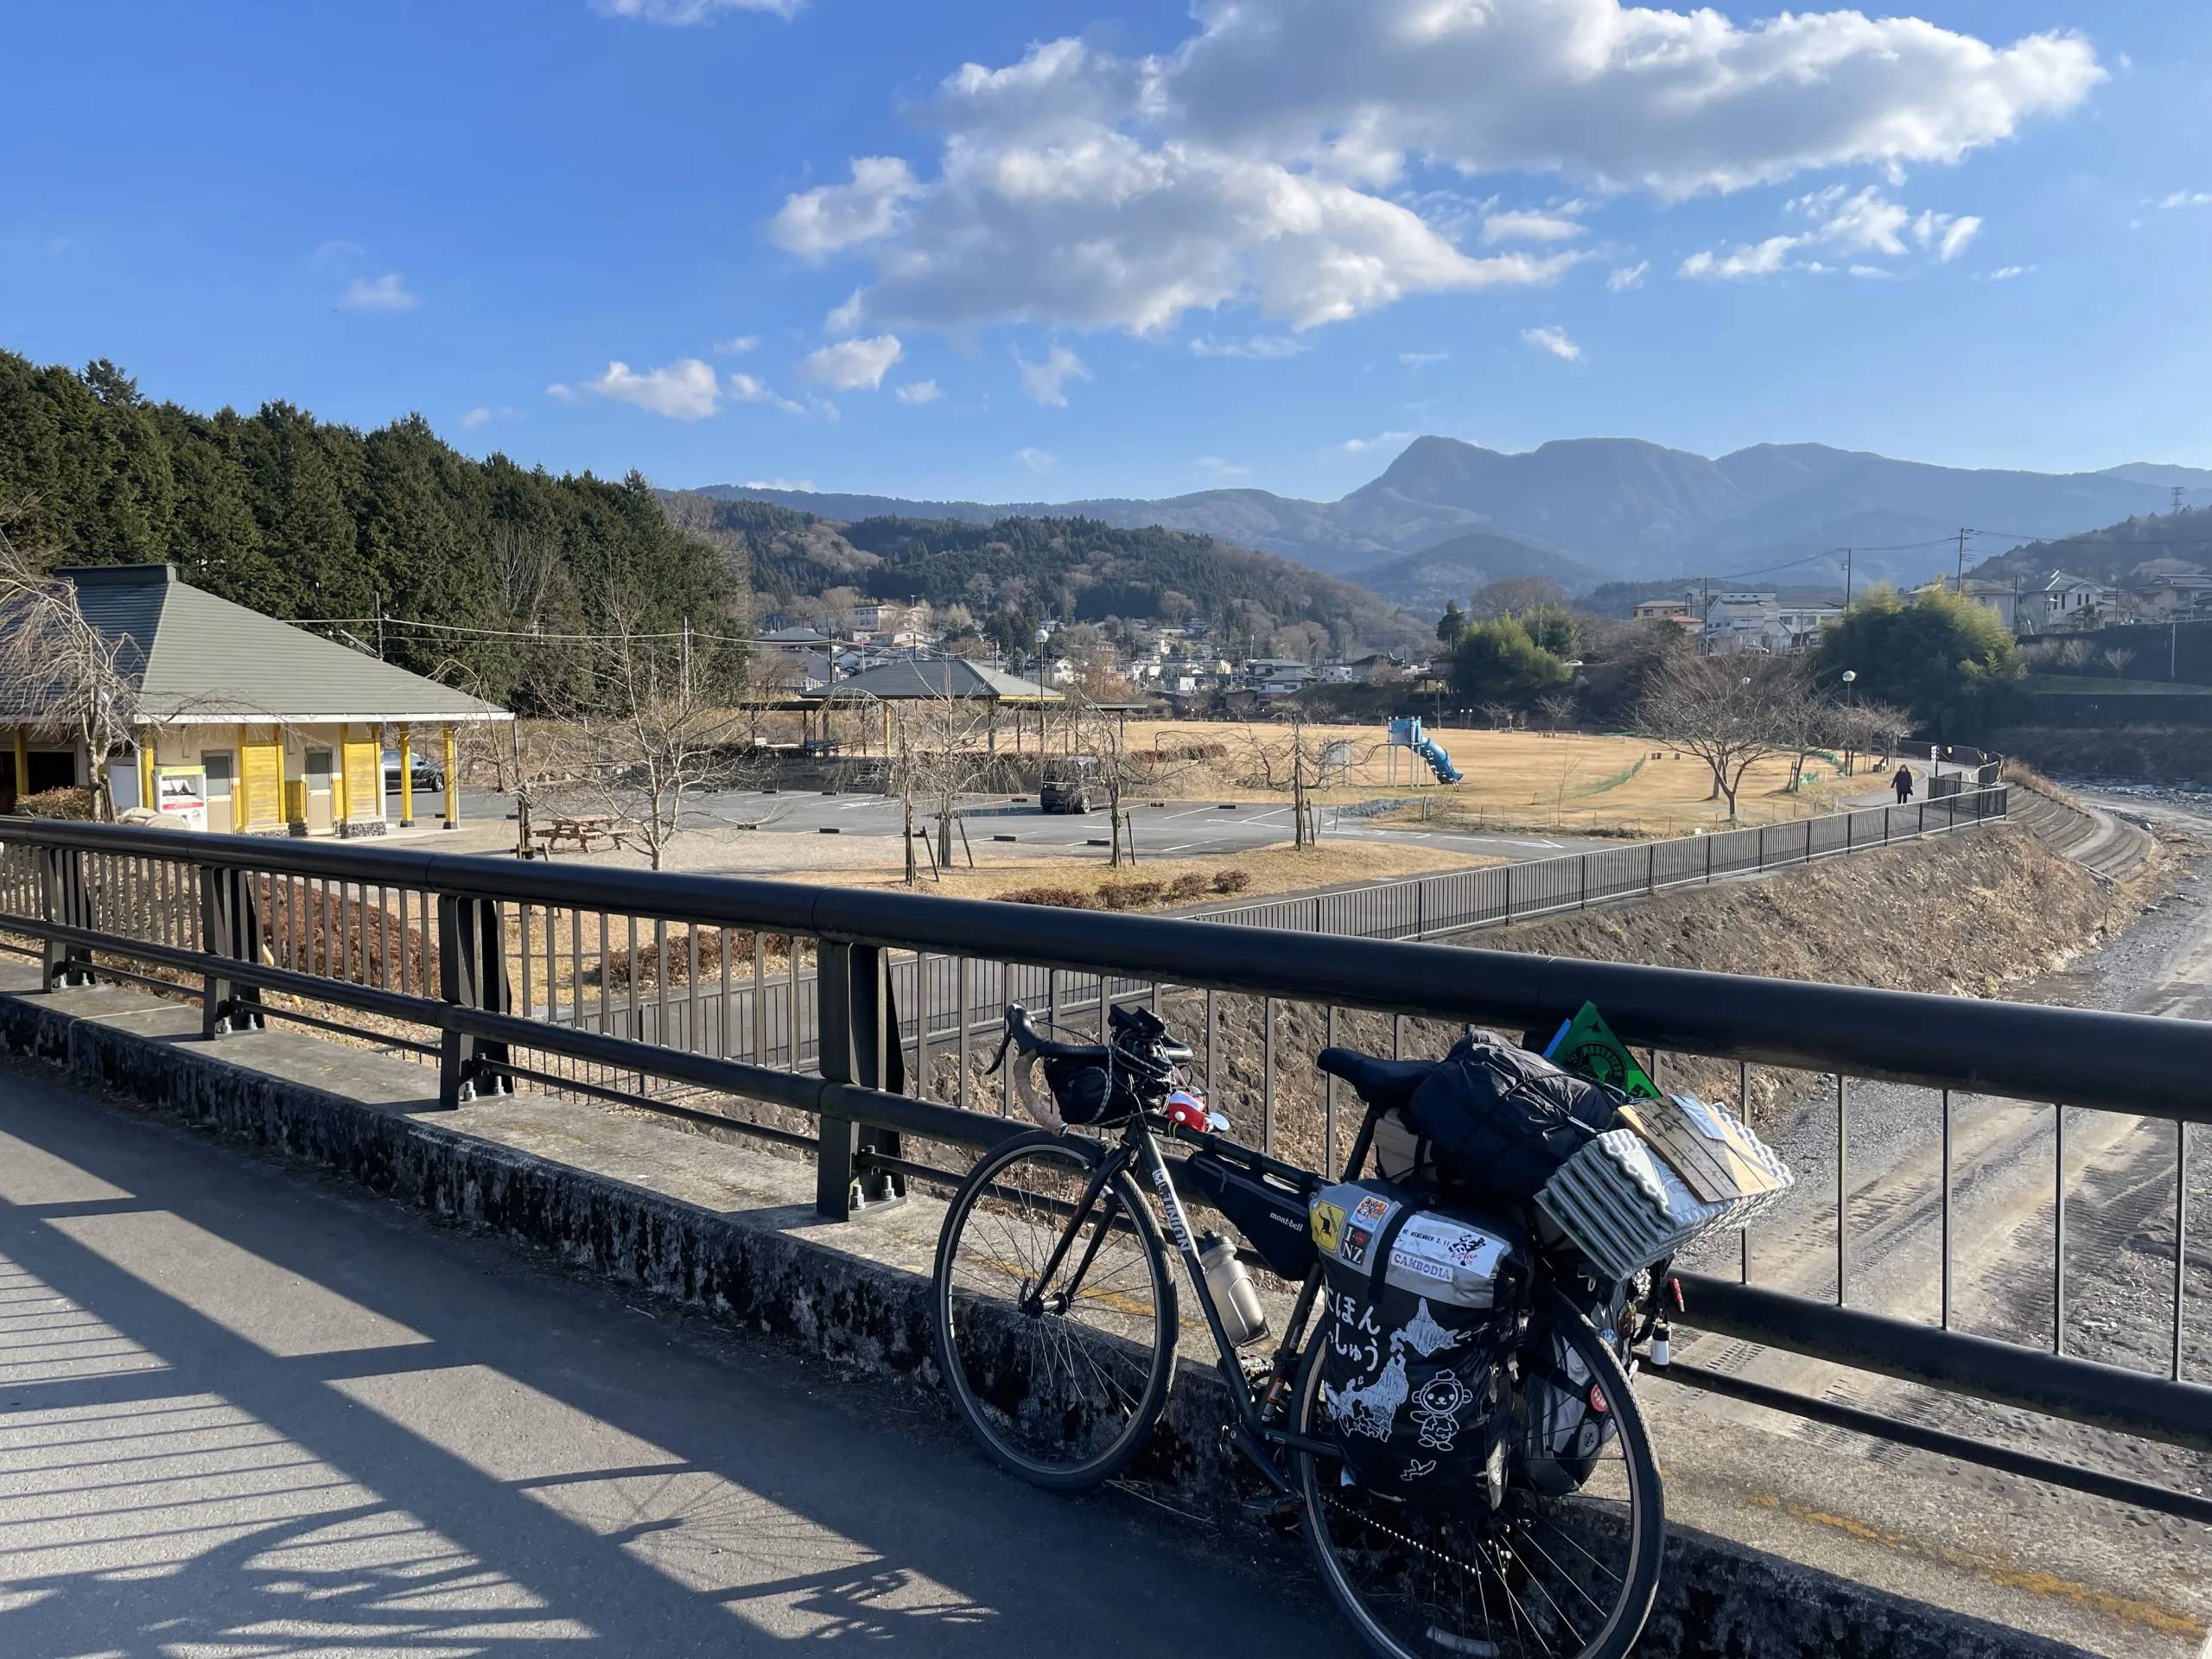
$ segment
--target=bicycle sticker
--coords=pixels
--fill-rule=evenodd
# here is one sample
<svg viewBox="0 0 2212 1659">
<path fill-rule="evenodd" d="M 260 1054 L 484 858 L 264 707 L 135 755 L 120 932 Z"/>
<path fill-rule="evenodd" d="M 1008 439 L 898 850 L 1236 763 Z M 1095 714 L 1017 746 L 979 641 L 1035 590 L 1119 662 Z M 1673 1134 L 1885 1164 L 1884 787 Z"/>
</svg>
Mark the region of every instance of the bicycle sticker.
<svg viewBox="0 0 2212 1659">
<path fill-rule="evenodd" d="M 1153 1173 L 1153 1180 L 1159 1192 L 1171 1231 L 1180 1250 L 1190 1252 L 1193 1248 L 1185 1214 L 1169 1174 L 1164 1167 L 1156 1167 Z"/>
<path fill-rule="evenodd" d="M 1392 1201 L 1381 1196 L 1371 1194 L 1362 1198 L 1351 1212 L 1351 1217 L 1354 1221 L 1371 1226 L 1383 1219 L 1390 1209 Z"/>
<path fill-rule="evenodd" d="M 1341 1206 L 1318 1201 L 1313 1207 L 1309 1219 L 1310 1230 L 1319 1249 L 1325 1254 L 1336 1255 L 1345 1216 Z"/>
<path fill-rule="evenodd" d="M 1339 1259 L 1355 1268 L 1365 1264 L 1368 1249 L 1374 1236 L 1372 1229 L 1354 1225 L 1346 1227 L 1338 1253 Z"/>
</svg>

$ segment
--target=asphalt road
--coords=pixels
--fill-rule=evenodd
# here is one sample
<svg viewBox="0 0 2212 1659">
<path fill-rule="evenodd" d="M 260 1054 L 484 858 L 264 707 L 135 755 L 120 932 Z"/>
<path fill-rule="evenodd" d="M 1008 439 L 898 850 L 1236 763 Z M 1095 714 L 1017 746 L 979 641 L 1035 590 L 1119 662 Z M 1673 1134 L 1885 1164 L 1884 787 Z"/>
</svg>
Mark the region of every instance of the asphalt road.
<svg viewBox="0 0 2212 1659">
<path fill-rule="evenodd" d="M 648 1656 L 787 1653 L 791 1640 L 858 1639 L 877 1653 L 1106 1656 L 1169 1649 L 1269 1659 L 1349 1652 L 1352 1644 L 1304 1574 L 1111 1492 L 1071 1499 L 998 1476 L 925 1395 L 836 1378 L 777 1347 L 634 1306 L 511 1253 L 14 1071 L 0 1071 L 0 1653 L 19 1659 L 92 1655 Z"/>
<path fill-rule="evenodd" d="M 1166 856 L 1233 853 L 1291 840 L 1292 810 L 1287 804 L 1141 801 L 1130 807 L 1131 820 L 1140 853 Z M 902 825 L 898 801 L 874 794 L 771 793 L 736 790 L 698 796 L 688 808 L 702 820 L 801 834 L 831 828 L 841 833 L 897 838 Z M 1010 836 L 1020 846 L 1080 850 L 1096 841 L 1102 851 L 1110 833 L 1103 804 L 1086 815 L 1044 814 L 1034 805 L 1001 798 L 971 798 L 962 808 L 969 837 L 978 845 Z M 1518 860 L 1543 858 L 1597 843 L 1581 838 L 1474 834 L 1384 827 L 1324 807 L 1323 833 L 1382 842 L 1432 842 L 1485 855 Z M 508 797 L 466 795 L 463 818 L 476 822 L 505 817 L 512 808 Z"/>
</svg>

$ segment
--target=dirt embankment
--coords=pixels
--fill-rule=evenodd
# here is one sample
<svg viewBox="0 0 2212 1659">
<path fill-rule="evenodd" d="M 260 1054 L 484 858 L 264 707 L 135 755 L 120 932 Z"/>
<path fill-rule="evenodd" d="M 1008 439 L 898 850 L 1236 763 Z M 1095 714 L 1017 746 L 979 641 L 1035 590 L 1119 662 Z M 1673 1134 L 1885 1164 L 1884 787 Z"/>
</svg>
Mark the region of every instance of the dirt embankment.
<svg viewBox="0 0 2212 1659">
<path fill-rule="evenodd" d="M 1763 879 L 1695 889 L 1465 936 L 1470 947 L 1976 996 L 2003 996 L 2098 946 L 2138 913 L 2145 884 L 2117 890 L 2047 851 L 2024 831 L 2007 826 L 1924 841 L 1797 868 Z M 1278 1156 L 1319 1166 L 1325 1136 L 1325 1101 L 1310 1059 L 1327 1040 L 1324 1010 L 1282 1002 L 1274 1007 L 1276 1071 L 1269 1111 Z M 1258 998 L 1218 997 L 1217 1101 L 1224 1103 L 1238 1138 L 1256 1142 L 1262 1132 L 1264 1019 Z M 1669 1056 L 1662 1081 L 1736 1104 L 1740 1082 L 1735 1065 Z M 1753 1067 L 1748 1079 L 1754 1118 L 1765 1117 L 1809 1081 L 1798 1074 Z M 1394 1024 L 1387 1015 L 1340 1014 L 1337 1041 L 1389 1054 Z M 1441 1055 L 1459 1033 L 1441 1022 L 1403 1021 L 1402 1050 L 1408 1056 Z M 1357 1101 L 1339 1087 L 1337 1147 L 1340 1159 L 1360 1118 Z M 1170 1015 L 1200 1046 L 1204 1022 L 1195 1000 Z"/>
</svg>

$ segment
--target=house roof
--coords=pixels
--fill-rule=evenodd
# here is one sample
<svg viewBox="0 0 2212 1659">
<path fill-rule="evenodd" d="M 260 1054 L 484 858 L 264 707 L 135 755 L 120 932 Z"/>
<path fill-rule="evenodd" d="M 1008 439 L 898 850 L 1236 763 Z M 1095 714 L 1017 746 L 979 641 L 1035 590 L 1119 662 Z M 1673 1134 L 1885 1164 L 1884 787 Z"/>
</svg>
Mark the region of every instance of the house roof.
<svg viewBox="0 0 2212 1659">
<path fill-rule="evenodd" d="M 901 700 L 948 697 L 961 699 L 980 698 L 1009 702 L 1060 701 L 1063 696 L 1036 683 L 976 664 L 962 658 L 905 659 L 869 669 L 816 693 L 820 698 Z"/>
<path fill-rule="evenodd" d="M 203 720 L 484 721 L 512 718 L 498 706 L 188 585 L 166 563 L 62 568 L 55 573 L 73 582 L 79 610 L 93 628 L 118 646 L 118 667 L 136 685 L 142 714 L 158 722 Z"/>
</svg>

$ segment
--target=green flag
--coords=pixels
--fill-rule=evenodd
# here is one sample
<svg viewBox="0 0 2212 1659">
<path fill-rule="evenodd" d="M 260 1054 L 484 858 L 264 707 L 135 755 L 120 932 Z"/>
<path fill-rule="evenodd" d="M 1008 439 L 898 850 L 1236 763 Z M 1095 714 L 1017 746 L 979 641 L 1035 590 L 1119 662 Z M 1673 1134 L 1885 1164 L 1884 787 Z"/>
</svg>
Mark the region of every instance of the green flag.
<svg viewBox="0 0 2212 1659">
<path fill-rule="evenodd" d="M 1653 1099 L 1661 1099 L 1661 1093 L 1626 1047 L 1610 1029 L 1593 1003 L 1586 1001 L 1579 1012 L 1561 1027 L 1544 1052 L 1544 1057 L 1566 1070 L 1578 1072 L 1616 1088 L 1630 1096 Z"/>
</svg>

